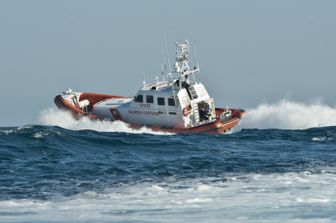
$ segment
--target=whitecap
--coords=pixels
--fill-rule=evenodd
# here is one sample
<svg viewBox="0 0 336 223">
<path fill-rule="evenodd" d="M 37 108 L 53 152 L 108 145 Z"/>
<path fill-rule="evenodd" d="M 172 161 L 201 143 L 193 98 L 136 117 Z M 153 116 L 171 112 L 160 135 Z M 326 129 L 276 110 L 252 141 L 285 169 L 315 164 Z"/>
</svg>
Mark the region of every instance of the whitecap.
<svg viewBox="0 0 336 223">
<path fill-rule="evenodd" d="M 39 139 L 46 138 L 44 137 L 48 135 L 48 134 L 43 132 L 38 132 L 33 134 L 33 138 Z"/>
</svg>

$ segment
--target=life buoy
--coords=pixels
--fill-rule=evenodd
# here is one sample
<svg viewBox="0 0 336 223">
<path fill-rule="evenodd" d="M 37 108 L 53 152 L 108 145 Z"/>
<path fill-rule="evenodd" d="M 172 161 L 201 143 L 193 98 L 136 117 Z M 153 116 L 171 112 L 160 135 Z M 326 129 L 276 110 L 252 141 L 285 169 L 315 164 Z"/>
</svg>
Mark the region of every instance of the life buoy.
<svg viewBox="0 0 336 223">
<path fill-rule="evenodd" d="M 183 115 L 186 116 L 190 114 L 191 112 L 190 108 L 188 106 L 184 108 L 183 109 Z"/>
</svg>

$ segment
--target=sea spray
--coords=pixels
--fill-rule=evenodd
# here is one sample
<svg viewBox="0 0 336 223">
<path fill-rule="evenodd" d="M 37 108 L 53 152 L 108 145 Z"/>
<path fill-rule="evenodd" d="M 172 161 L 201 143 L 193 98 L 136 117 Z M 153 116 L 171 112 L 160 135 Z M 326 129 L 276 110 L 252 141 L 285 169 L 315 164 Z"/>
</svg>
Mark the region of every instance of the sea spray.
<svg viewBox="0 0 336 223">
<path fill-rule="evenodd" d="M 158 135 L 166 134 L 170 134 L 156 131 L 152 131 L 151 129 L 144 127 L 138 129 L 134 129 L 130 127 L 127 123 L 120 121 L 96 120 L 92 120 L 87 117 L 83 117 L 79 119 L 75 119 L 70 112 L 62 110 L 58 110 L 53 108 L 48 109 L 44 110 L 40 113 L 39 120 L 40 124 L 46 125 L 57 126 L 68 129 L 73 130 L 92 130 L 102 132 L 121 132 L 139 134 L 143 133 L 150 134 L 160 134 Z"/>
<path fill-rule="evenodd" d="M 236 131 L 242 129 L 249 129 L 253 128 L 264 129 L 304 129 L 316 127 L 336 126 L 336 108 L 331 107 L 320 102 L 315 102 L 306 104 L 288 100 L 284 99 L 276 103 L 270 104 L 261 104 L 254 108 L 245 109 L 247 112 Z"/>
</svg>

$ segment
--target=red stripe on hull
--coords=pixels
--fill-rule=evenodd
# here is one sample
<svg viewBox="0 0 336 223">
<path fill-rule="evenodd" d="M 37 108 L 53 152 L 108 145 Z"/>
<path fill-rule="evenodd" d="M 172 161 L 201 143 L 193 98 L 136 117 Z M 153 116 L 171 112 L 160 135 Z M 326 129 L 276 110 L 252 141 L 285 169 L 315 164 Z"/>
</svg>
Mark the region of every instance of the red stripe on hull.
<svg viewBox="0 0 336 223">
<path fill-rule="evenodd" d="M 114 108 L 115 109 L 110 109 L 110 111 L 112 115 L 114 120 L 122 120 L 121 114 L 120 114 L 118 110 Z"/>
</svg>

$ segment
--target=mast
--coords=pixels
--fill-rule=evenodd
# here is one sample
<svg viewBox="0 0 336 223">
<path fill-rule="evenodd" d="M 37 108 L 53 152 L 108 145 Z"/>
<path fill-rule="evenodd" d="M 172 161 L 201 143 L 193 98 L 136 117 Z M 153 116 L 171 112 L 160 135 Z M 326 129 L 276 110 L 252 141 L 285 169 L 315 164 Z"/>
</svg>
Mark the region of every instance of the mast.
<svg viewBox="0 0 336 223">
<path fill-rule="evenodd" d="M 188 75 L 192 74 L 193 76 L 194 82 L 196 81 L 195 78 L 194 73 L 200 70 L 199 69 L 198 67 L 194 67 L 193 69 L 190 68 L 189 61 L 190 63 L 189 56 L 189 51 L 190 45 L 189 41 L 185 40 L 184 42 L 180 43 L 176 42 L 176 49 L 177 47 L 176 53 L 176 57 L 175 68 L 174 73 L 177 74 L 177 79 L 182 80 L 186 80 L 188 79 Z"/>
</svg>

